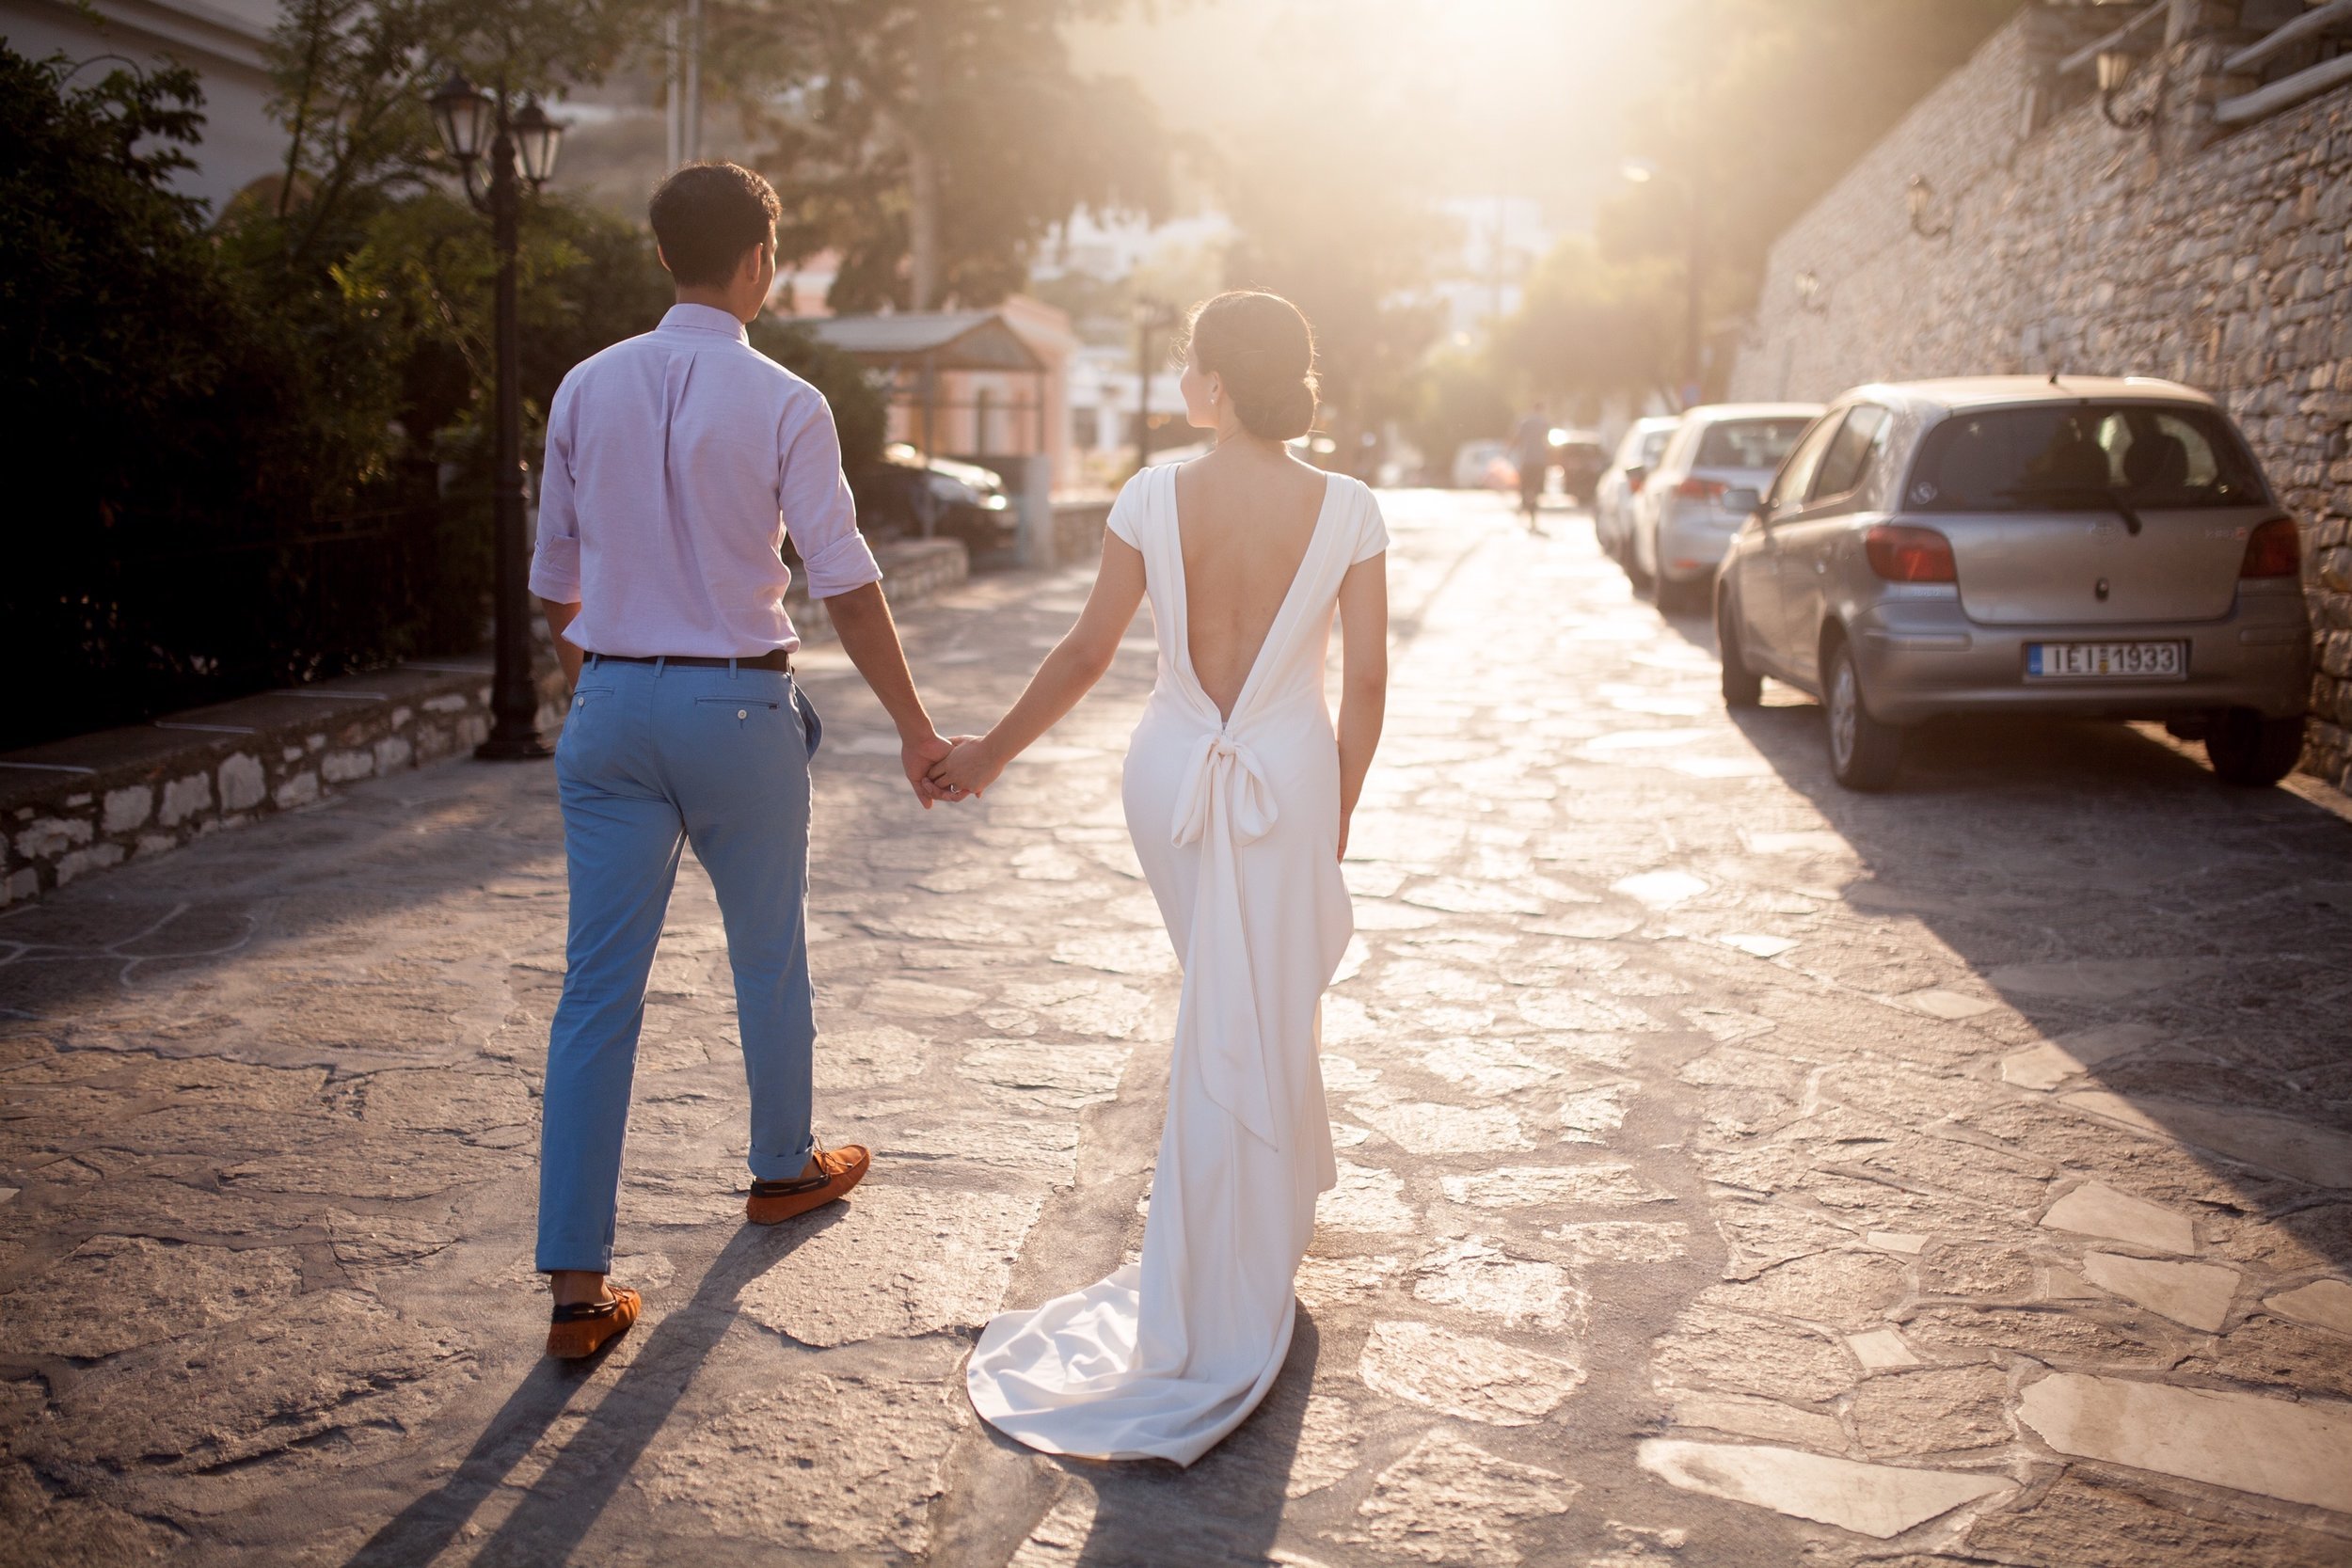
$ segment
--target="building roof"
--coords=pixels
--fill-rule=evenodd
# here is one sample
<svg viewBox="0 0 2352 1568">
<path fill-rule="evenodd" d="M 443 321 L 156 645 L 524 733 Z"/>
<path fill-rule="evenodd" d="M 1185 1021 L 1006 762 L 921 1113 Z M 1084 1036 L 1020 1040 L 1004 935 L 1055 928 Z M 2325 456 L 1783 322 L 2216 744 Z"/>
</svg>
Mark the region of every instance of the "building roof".
<svg viewBox="0 0 2352 1568">
<path fill-rule="evenodd" d="M 876 366 L 928 362 L 934 370 L 1043 371 L 1047 366 L 1000 312 L 991 310 L 942 312 L 900 312 L 807 319 L 804 324 L 816 338 Z"/>
</svg>

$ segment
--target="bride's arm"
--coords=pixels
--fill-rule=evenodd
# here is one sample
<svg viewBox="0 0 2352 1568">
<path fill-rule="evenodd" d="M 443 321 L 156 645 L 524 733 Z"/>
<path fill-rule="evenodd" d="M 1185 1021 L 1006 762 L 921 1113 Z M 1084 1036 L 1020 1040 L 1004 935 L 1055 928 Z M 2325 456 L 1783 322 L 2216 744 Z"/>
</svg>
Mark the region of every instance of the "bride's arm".
<svg viewBox="0 0 2352 1568">
<path fill-rule="evenodd" d="M 1388 679 L 1388 607 L 1384 551 L 1352 566 L 1343 580 L 1337 599 L 1343 635 L 1343 689 L 1337 730 L 1341 780 L 1339 851 L 1344 857 L 1352 814 L 1359 799 L 1383 727 Z"/>
<path fill-rule="evenodd" d="M 1146 575 L 1140 551 L 1106 531 L 1096 582 L 1075 625 L 1047 656 L 1019 700 L 985 736 L 962 741 L 930 773 L 932 783 L 979 793 L 999 775 L 1006 765 L 1065 716 L 1108 671 L 1146 591 Z"/>
</svg>

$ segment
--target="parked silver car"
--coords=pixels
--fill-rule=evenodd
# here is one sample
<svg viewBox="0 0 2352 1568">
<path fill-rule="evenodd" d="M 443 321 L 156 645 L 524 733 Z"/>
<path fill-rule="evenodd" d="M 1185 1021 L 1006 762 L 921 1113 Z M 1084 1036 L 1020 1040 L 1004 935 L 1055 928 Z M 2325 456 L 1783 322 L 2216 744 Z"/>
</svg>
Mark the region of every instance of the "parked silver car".
<svg viewBox="0 0 2352 1568">
<path fill-rule="evenodd" d="M 2182 737 L 2201 737 L 2217 775 L 2234 784 L 2270 784 L 2299 757 L 2312 654 L 2297 534 L 2231 420 L 2205 394 L 2159 379 L 1983 377 L 1859 388 L 1839 398 L 1805 433 L 1764 494 L 1730 498 L 1751 513 L 1731 544 L 1714 595 L 1725 702 L 1752 705 L 1768 673 L 1822 698 L 1831 764 L 1841 784 L 1868 790 L 1894 781 L 1905 727 L 1953 712 L 2022 712 L 2164 721 Z"/>
<path fill-rule="evenodd" d="M 1704 607 L 1718 567 L 1748 508 L 1730 504 L 1734 494 L 1760 490 L 1822 407 L 1817 404 L 1705 404 L 1687 410 L 1633 502 L 1633 528 L 1627 571 L 1661 608 Z"/>
<path fill-rule="evenodd" d="M 1671 435 L 1680 422 L 1680 415 L 1645 417 L 1634 421 L 1620 440 L 1610 466 L 1597 484 L 1593 508 L 1597 539 L 1604 554 L 1622 561 L 1630 527 L 1631 501 L 1643 487 L 1649 471 L 1654 468 Z"/>
</svg>

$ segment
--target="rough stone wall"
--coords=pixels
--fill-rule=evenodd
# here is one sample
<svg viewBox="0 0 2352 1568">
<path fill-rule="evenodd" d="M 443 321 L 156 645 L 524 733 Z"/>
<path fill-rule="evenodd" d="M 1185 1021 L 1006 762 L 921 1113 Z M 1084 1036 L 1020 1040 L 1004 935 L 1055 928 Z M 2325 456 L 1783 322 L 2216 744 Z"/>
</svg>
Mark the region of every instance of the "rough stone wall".
<svg viewBox="0 0 2352 1568">
<path fill-rule="evenodd" d="M 2157 111 L 2144 130 L 2112 126 L 2079 79 L 2057 80 L 2052 65 L 2098 28 L 2085 8 L 2025 11 L 1915 109 L 1778 240 L 1730 381 L 1733 398 L 1826 398 L 1861 382 L 1947 374 L 2067 372 L 2169 376 L 2213 392 L 2235 416 L 2301 528 L 2318 655 L 2306 768 L 2352 788 L 2352 87 L 2338 89 L 2226 135 L 2212 123 L 2212 101 L 2248 85 L 2217 74 L 2233 36 L 2189 39 L 2137 69 L 2116 108 Z M 1915 173 L 1933 186 L 1925 227 L 1951 226 L 1942 239 L 1913 232 L 1905 189 Z M 1794 284 L 1804 271 L 1821 280 L 1815 309 L 1804 309 Z"/>
</svg>

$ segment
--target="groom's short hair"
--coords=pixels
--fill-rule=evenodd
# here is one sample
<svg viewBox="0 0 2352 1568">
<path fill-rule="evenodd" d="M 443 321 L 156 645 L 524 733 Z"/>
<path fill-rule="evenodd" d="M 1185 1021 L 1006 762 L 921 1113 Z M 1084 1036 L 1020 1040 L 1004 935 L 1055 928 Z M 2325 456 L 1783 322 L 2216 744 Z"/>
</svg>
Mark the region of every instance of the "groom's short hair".
<svg viewBox="0 0 2352 1568">
<path fill-rule="evenodd" d="M 670 272 L 676 283 L 692 286 L 722 286 L 729 280 L 746 249 L 770 240 L 782 206 L 771 184 L 759 174 L 728 161 L 686 165 L 665 179 L 650 198 L 649 220 Z"/>
</svg>

